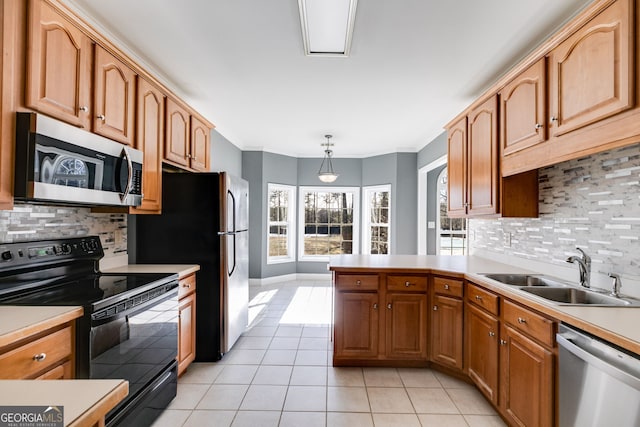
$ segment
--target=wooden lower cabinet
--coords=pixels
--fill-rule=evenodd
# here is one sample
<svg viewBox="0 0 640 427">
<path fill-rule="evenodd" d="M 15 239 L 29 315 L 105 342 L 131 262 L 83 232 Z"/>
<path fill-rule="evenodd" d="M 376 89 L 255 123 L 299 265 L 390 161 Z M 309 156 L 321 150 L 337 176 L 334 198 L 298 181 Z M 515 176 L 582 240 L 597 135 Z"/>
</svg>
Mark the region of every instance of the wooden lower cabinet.
<svg viewBox="0 0 640 427">
<path fill-rule="evenodd" d="M 463 301 L 458 298 L 436 294 L 432 296 L 431 327 L 431 361 L 454 369 L 463 370 Z"/>
<path fill-rule="evenodd" d="M 392 359 L 404 359 L 423 360 L 427 358 L 427 298 L 425 294 L 391 293 L 387 295 L 386 313 L 385 311 L 386 325 L 386 357 Z"/>
<path fill-rule="evenodd" d="M 554 425 L 554 355 L 551 351 L 507 325 L 502 325 L 500 337 L 501 342 L 500 351 L 500 389 L 500 406 L 503 414 L 511 426 L 536 426 L 545 427 Z"/>
<path fill-rule="evenodd" d="M 195 360 L 196 335 L 196 295 L 195 291 L 196 287 L 195 277 L 195 273 L 180 279 L 179 284 L 179 307 L 178 330 L 178 375 L 182 375 L 191 363 Z"/>
<path fill-rule="evenodd" d="M 498 406 L 499 354 L 499 319 L 468 302 L 465 307 L 466 311 L 466 362 L 469 376 L 479 389 L 494 405 Z"/>
<path fill-rule="evenodd" d="M 336 292 L 334 337 L 335 341 L 334 358 L 359 359 L 377 358 L 378 353 L 378 340 L 379 306 L 377 293 L 354 292 Z"/>
</svg>

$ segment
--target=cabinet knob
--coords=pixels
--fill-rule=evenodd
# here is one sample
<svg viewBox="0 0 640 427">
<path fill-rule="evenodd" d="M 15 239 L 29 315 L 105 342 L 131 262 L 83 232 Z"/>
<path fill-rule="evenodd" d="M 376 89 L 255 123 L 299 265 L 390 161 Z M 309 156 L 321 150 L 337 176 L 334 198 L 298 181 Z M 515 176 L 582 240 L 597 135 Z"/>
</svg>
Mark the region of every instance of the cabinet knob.
<svg viewBox="0 0 640 427">
<path fill-rule="evenodd" d="M 500 344 L 504 346 L 505 344 L 506 346 L 507 342 L 506 340 L 502 340 L 501 338 L 500 343 Z"/>
<path fill-rule="evenodd" d="M 558 120 L 558 118 L 554 116 L 553 115 L 550 119 L 551 122 L 557 122 Z"/>
<path fill-rule="evenodd" d="M 80 108 L 79 106 L 79 111 L 86 112 L 90 109 L 86 106 L 81 106 Z"/>
<path fill-rule="evenodd" d="M 482 299 L 483 298 L 479 295 L 476 295 L 475 298 L 477 301 L 481 301 Z"/>
<path fill-rule="evenodd" d="M 542 128 L 543 127 L 540 123 L 536 123 L 535 125 L 535 129 L 538 130 Z"/>
<path fill-rule="evenodd" d="M 438 306 L 436 305 L 433 306 L 433 311 L 438 311 Z"/>
<path fill-rule="evenodd" d="M 447 284 L 445 284 L 444 287 L 445 290 L 449 290 L 450 288 L 451 287 Z"/>
<path fill-rule="evenodd" d="M 33 360 L 37 362 L 40 362 L 45 360 L 46 358 L 46 353 L 41 353 L 33 356 Z"/>
<path fill-rule="evenodd" d="M 495 337 L 495 332 L 491 331 L 489 331 L 488 335 L 491 337 Z"/>
<path fill-rule="evenodd" d="M 186 283 L 182 285 L 184 287 L 189 289 L 190 288 L 190 284 Z"/>
<path fill-rule="evenodd" d="M 414 284 L 412 283 L 411 283 L 408 281 L 406 281 L 404 285 L 406 286 L 404 287 L 408 287 L 412 285 Z"/>
<path fill-rule="evenodd" d="M 360 286 L 361 284 L 361 280 L 357 280 L 356 283 L 357 286 Z"/>
<path fill-rule="evenodd" d="M 105 121 L 105 116 L 102 114 L 101 114 L 97 116 L 98 119 L 102 121 Z"/>
<path fill-rule="evenodd" d="M 377 310 L 378 308 L 378 304 L 376 303 L 373 304 L 373 309 Z"/>
<path fill-rule="evenodd" d="M 521 317 L 518 317 L 517 319 L 518 323 L 523 324 L 527 323 L 526 322 L 526 319 Z"/>
<path fill-rule="evenodd" d="M 388 309 L 391 309 L 392 308 L 392 304 L 390 303 L 388 303 L 387 306 Z"/>
</svg>

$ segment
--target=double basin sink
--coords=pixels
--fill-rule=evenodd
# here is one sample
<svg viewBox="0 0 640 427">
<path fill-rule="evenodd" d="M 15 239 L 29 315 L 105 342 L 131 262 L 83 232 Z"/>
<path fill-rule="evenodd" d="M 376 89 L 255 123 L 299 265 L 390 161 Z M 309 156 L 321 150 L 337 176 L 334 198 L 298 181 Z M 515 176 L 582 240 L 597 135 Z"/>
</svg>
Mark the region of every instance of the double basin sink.
<svg viewBox="0 0 640 427">
<path fill-rule="evenodd" d="M 605 293 L 608 291 L 583 288 L 579 288 L 572 284 L 558 279 L 543 275 L 529 274 L 482 274 L 487 278 L 501 283 L 507 285 L 515 287 L 523 291 L 554 302 L 563 305 L 615 306 L 622 307 L 633 307 L 640 306 L 640 300 L 627 297 L 618 297 Z"/>
</svg>

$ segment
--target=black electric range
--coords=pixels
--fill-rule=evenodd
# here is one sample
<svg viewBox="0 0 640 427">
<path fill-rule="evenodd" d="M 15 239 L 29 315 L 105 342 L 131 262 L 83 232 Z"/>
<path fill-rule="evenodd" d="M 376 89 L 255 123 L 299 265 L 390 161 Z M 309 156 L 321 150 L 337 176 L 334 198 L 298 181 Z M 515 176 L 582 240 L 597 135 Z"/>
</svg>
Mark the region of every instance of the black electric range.
<svg viewBox="0 0 640 427">
<path fill-rule="evenodd" d="M 178 274 L 103 274 L 98 270 L 99 261 L 104 255 L 100 239 L 96 236 L 69 239 L 0 244 L 0 305 L 12 305 L 83 306 L 84 314 L 76 323 L 76 377 L 94 379 L 119 378 L 129 380 L 129 396 L 106 416 L 107 426 L 149 425 L 175 396 L 177 380 Z"/>
</svg>

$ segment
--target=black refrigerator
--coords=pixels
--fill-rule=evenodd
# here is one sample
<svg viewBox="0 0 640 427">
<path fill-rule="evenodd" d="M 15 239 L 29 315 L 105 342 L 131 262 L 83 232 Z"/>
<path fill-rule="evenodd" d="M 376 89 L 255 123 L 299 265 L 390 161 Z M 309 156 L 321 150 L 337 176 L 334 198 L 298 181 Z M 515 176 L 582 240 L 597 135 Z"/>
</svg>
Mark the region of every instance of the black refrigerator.
<svg viewBox="0 0 640 427">
<path fill-rule="evenodd" d="M 248 324 L 248 182 L 227 173 L 182 173 L 165 171 L 162 178 L 162 215 L 137 215 L 133 229 L 135 258 L 136 263 L 200 264 L 200 269 L 196 274 L 196 361 L 216 361 L 229 351 Z"/>
</svg>

